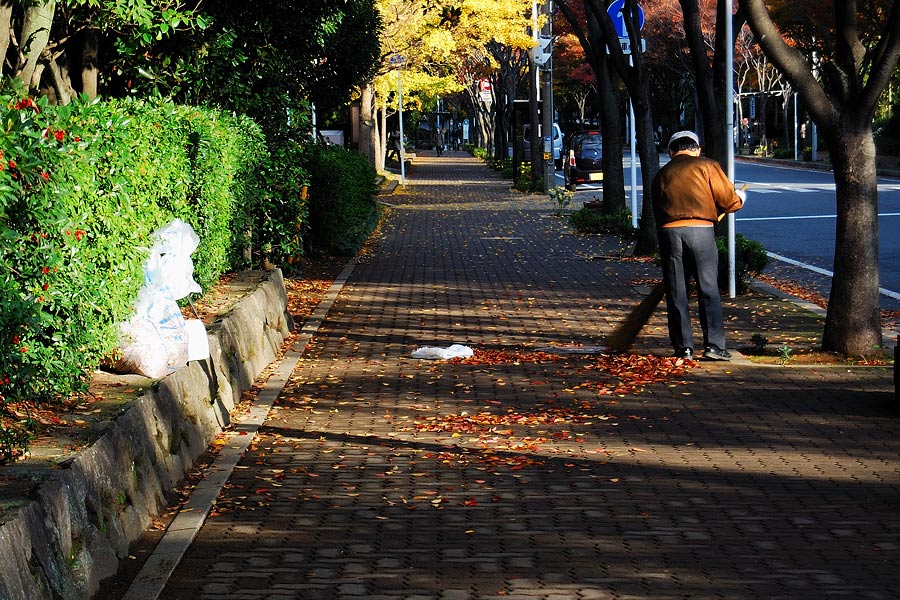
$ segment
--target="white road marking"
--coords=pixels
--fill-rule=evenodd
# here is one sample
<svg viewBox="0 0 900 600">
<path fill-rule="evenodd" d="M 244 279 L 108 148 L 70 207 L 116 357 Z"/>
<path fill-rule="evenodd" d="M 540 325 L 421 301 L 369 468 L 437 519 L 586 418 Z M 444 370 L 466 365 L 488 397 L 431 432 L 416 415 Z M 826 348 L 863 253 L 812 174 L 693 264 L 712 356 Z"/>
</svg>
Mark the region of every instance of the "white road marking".
<svg viewBox="0 0 900 600">
<path fill-rule="evenodd" d="M 838 215 L 797 215 L 795 216 L 785 216 L 763 217 L 754 217 L 736 218 L 736 221 L 762 221 L 785 220 L 814 219 L 836 219 Z M 879 213 L 877 217 L 893 217 L 900 216 L 900 213 Z"/>
<path fill-rule="evenodd" d="M 776 254 L 775 253 L 767 252 L 768 256 L 773 259 L 788 264 L 800 267 L 807 270 L 830 277 L 833 277 L 833 272 L 805 263 Z M 879 293 L 896 300 L 900 300 L 900 293 L 883 288 L 879 288 Z"/>
</svg>

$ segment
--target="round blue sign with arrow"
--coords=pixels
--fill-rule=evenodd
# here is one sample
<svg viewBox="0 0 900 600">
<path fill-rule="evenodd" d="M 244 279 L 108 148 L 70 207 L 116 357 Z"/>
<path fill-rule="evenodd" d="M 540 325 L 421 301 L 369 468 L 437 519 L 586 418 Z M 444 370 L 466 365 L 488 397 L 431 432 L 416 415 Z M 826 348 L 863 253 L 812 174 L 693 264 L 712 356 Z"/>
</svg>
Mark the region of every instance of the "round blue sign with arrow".
<svg viewBox="0 0 900 600">
<path fill-rule="evenodd" d="M 628 37 L 628 31 L 626 23 L 626 16 L 623 12 L 624 8 L 625 0 L 615 0 L 608 8 L 608 13 L 616 30 L 617 34 L 620 38 Z M 639 5 L 635 4 L 636 8 L 638 25 L 639 30 L 643 28 L 645 19 L 643 10 Z"/>
</svg>

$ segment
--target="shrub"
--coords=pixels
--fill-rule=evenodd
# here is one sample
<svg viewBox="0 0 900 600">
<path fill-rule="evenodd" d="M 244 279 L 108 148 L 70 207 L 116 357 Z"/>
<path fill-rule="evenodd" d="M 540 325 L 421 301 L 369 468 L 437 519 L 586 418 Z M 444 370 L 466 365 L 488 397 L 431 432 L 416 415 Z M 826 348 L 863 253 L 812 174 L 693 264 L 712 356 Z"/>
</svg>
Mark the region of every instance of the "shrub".
<svg viewBox="0 0 900 600">
<path fill-rule="evenodd" d="M 571 203 L 575 193 L 561 186 L 557 186 L 549 190 L 548 196 L 556 207 L 556 216 L 562 216 L 563 212 Z"/>
<path fill-rule="evenodd" d="M 769 258 L 761 243 L 751 240 L 738 233 L 735 238 L 735 271 L 736 292 L 743 295 L 748 290 L 751 279 L 762 272 L 768 264 Z M 716 240 L 719 256 L 718 282 L 721 289 L 729 288 L 727 240 L 719 236 Z"/>
<path fill-rule="evenodd" d="M 519 172 L 514 183 L 514 187 L 517 191 L 524 192 L 530 192 L 534 190 L 534 187 L 532 179 L 531 166 L 530 162 L 521 162 L 519 168 Z"/>
<path fill-rule="evenodd" d="M 900 105 L 895 105 L 889 117 L 880 119 L 874 123 L 874 139 L 878 153 L 884 155 L 900 155 Z"/>
<path fill-rule="evenodd" d="M 248 216 L 252 218 L 253 243 L 258 252 L 275 264 L 286 264 L 302 254 L 304 237 L 308 234 L 309 222 L 309 205 L 302 189 L 310 184 L 310 175 L 305 166 L 305 148 L 294 139 L 285 138 L 270 142 L 268 157 L 259 168 L 259 176 L 262 181 L 263 189 Z"/>
<path fill-rule="evenodd" d="M 578 234 L 594 234 L 603 233 L 619 235 L 625 237 L 632 237 L 635 232 L 631 222 L 631 213 L 627 210 L 621 210 L 611 214 L 606 214 L 593 208 L 584 207 L 569 214 L 569 222 Z"/>
<path fill-rule="evenodd" d="M 260 131 L 251 121 L 210 110 L 176 106 L 164 101 L 77 102 L 55 109 L 43 101 L 0 94 L 0 107 L 6 132 L 0 139 L 0 339 L 0 405 L 37 403 L 59 400 L 86 388 L 89 373 L 118 345 L 118 324 L 128 318 L 143 279 L 143 264 L 155 230 L 176 217 L 190 223 L 200 237 L 200 245 L 193 256 L 195 279 L 206 289 L 224 272 L 244 265 L 241 251 L 255 210 L 280 192 L 276 180 L 260 176 L 271 163 Z M 0 424 L 0 451 L 8 458 L 14 446 L 27 438 L 27 430 L 7 421 Z"/>
<path fill-rule="evenodd" d="M 309 234 L 310 245 L 337 255 L 349 256 L 356 253 L 377 224 L 378 212 L 374 199 L 376 188 L 375 182 L 376 174 L 374 167 L 361 154 L 334 146 L 316 145 L 310 147 L 306 157 L 306 167 L 310 175 Z"/>
</svg>

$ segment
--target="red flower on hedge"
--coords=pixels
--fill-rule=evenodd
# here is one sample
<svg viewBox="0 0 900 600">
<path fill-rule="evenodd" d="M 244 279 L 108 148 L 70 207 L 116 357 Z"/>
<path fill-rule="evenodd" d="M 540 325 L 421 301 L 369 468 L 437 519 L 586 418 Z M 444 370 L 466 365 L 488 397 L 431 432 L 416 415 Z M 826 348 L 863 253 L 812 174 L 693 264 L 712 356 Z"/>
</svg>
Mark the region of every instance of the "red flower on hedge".
<svg viewBox="0 0 900 600">
<path fill-rule="evenodd" d="M 55 130 L 48 126 L 43 133 L 43 137 L 48 137 L 53 136 L 56 140 L 60 142 L 64 141 L 65 135 L 65 130 Z"/>
<path fill-rule="evenodd" d="M 39 112 L 39 108 L 37 106 L 31 98 L 26 98 L 19 100 L 15 105 L 16 110 L 21 110 L 27 108 L 31 108 L 35 113 Z"/>
<path fill-rule="evenodd" d="M 74 233 L 76 240 L 80 241 L 84 236 L 86 232 L 84 230 L 77 229 Z"/>
</svg>

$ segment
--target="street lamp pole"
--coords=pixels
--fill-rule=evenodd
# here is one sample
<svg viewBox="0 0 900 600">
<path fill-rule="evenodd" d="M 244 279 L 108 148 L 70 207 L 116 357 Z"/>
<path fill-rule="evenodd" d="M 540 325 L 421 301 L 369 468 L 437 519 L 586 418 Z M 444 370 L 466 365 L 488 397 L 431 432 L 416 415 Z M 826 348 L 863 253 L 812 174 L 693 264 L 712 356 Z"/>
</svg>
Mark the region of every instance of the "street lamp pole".
<svg viewBox="0 0 900 600">
<path fill-rule="evenodd" d="M 405 188 L 405 147 L 404 140 L 403 117 L 403 107 L 402 84 L 401 77 L 402 69 L 398 69 L 398 106 L 400 146 L 400 160 L 401 182 L 401 186 Z"/>
<path fill-rule="evenodd" d="M 544 151 L 544 192 L 548 193 L 553 187 L 555 173 L 553 167 L 554 144 L 553 115 L 552 66 L 552 41 L 548 49 L 550 56 L 542 66 L 543 83 L 542 96 L 542 132 L 545 146 Z M 542 34 L 547 38 L 551 38 L 552 32 L 552 4 L 551 0 L 545 0 L 542 10 L 547 18 L 543 26 Z M 549 138 L 549 147 L 546 146 Z M 546 158 L 549 151 L 549 159 Z"/>
<path fill-rule="evenodd" d="M 728 141 L 726 145 L 727 167 L 727 175 L 734 184 L 735 173 L 734 158 L 734 71 L 733 0 L 725 0 L 724 15 L 725 19 L 726 57 L 725 81 L 726 95 L 725 101 L 726 127 Z M 735 226 L 736 222 L 734 213 L 729 213 L 727 217 L 727 237 L 729 298 L 736 298 L 736 237 Z"/>
<path fill-rule="evenodd" d="M 398 113 L 399 127 L 399 136 L 400 150 L 399 154 L 401 177 L 401 186 L 405 188 L 405 151 L 403 121 L 403 107 L 402 84 L 401 76 L 402 74 L 402 68 L 405 63 L 405 57 L 401 55 L 395 54 L 389 59 L 392 66 L 397 68 Z"/>
</svg>

